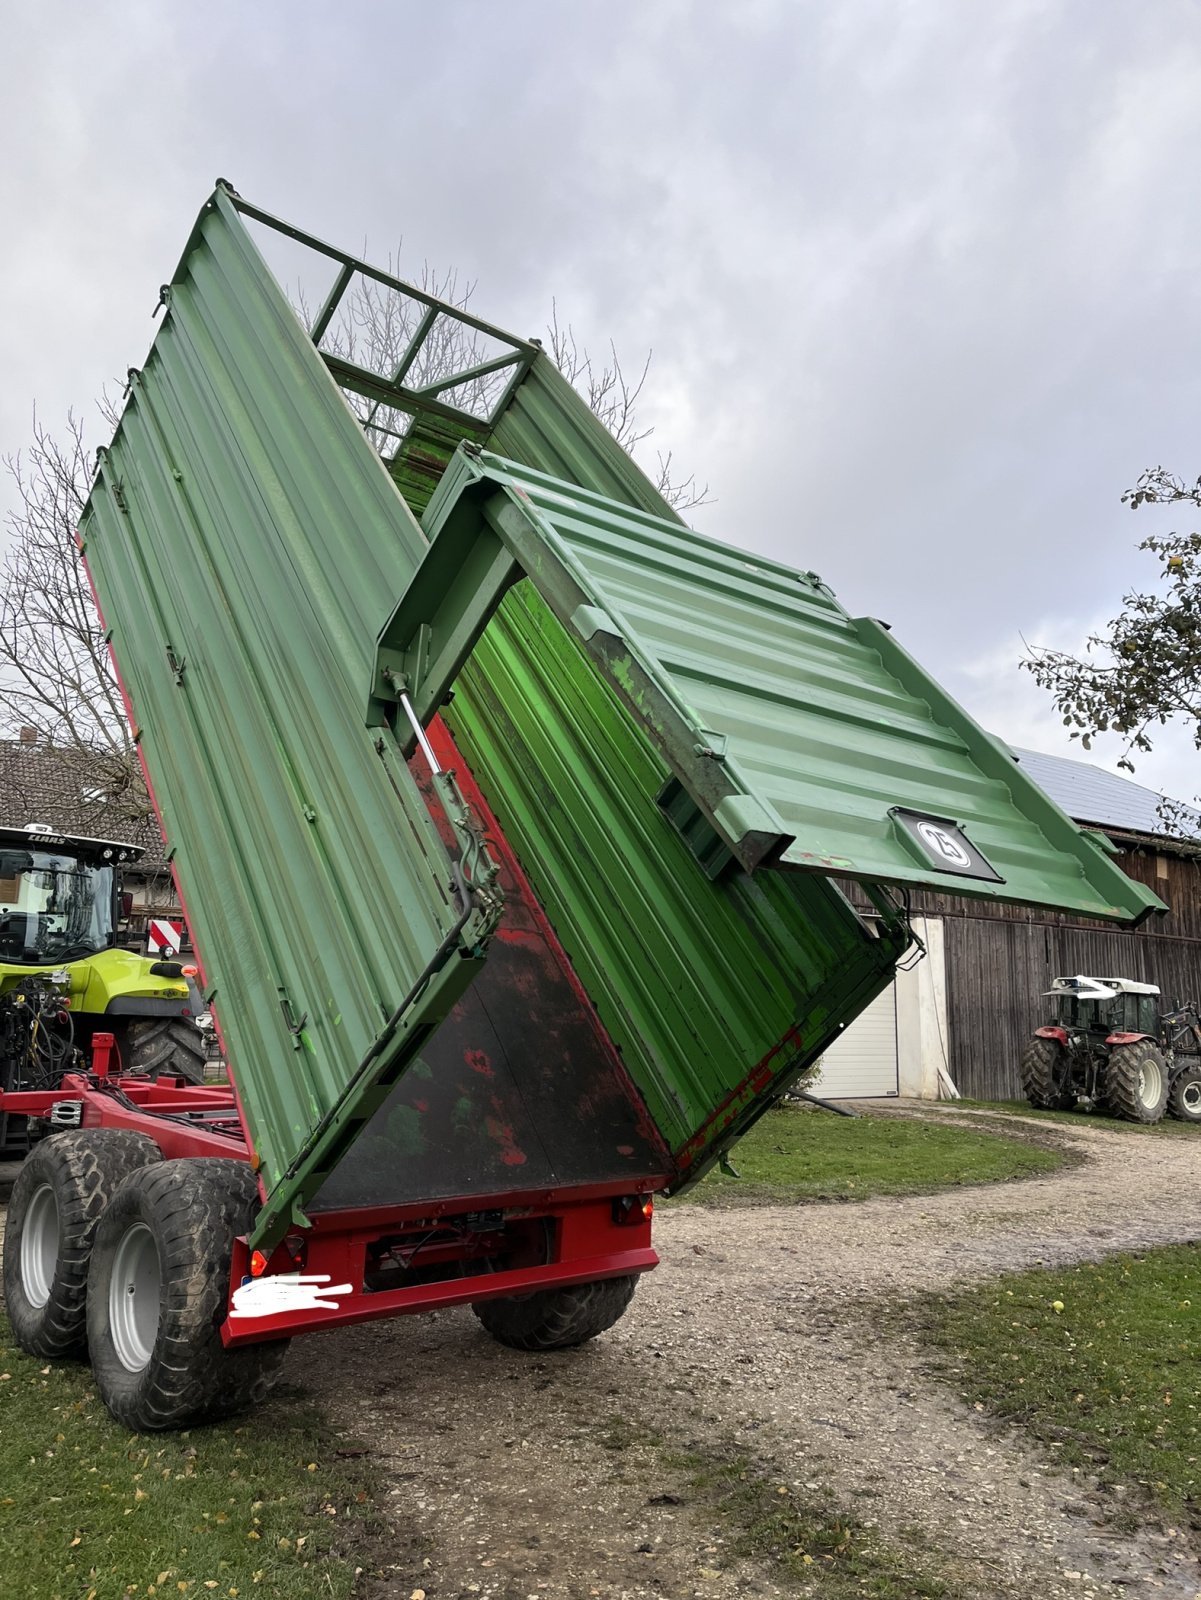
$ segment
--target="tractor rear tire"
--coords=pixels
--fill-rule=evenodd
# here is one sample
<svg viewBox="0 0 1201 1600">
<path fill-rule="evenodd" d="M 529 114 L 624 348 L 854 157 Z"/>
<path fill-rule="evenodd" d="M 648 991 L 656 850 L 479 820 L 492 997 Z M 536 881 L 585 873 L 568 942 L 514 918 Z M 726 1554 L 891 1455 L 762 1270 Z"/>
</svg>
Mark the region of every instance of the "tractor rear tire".
<svg viewBox="0 0 1201 1600">
<path fill-rule="evenodd" d="M 125 1129 L 87 1129 L 57 1133 L 38 1142 L 18 1174 L 9 1203 L 5 1240 L 4 1296 L 16 1344 L 29 1355 L 53 1359 L 81 1353 L 86 1341 L 86 1292 L 89 1264 L 98 1223 L 113 1194 L 128 1175 L 161 1160 L 159 1148 L 149 1136 Z"/>
<path fill-rule="evenodd" d="M 191 1018 L 177 1017 L 130 1019 L 113 1029 L 117 1040 L 121 1071 L 137 1077 L 178 1076 L 195 1085 L 205 1082 L 206 1049 L 204 1036 Z"/>
<path fill-rule="evenodd" d="M 522 1296 L 493 1299 L 472 1303 L 473 1312 L 490 1335 L 505 1346 L 526 1351 L 547 1351 L 577 1346 L 607 1330 L 617 1322 L 631 1303 L 638 1277 L 631 1275 L 598 1280 L 561 1288 L 538 1291 Z"/>
<path fill-rule="evenodd" d="M 1140 1039 L 1131 1043 L 1112 1046 L 1104 1074 L 1104 1102 L 1111 1115 L 1139 1124 L 1155 1124 L 1163 1119 L 1168 1100 L 1168 1074 L 1163 1054 L 1151 1039 Z"/>
<path fill-rule="evenodd" d="M 1177 1073 L 1170 1088 L 1168 1099 L 1168 1114 L 1174 1118 L 1188 1123 L 1201 1124 L 1201 1067 L 1190 1066 Z"/>
<path fill-rule="evenodd" d="M 1023 1093 L 1033 1108 L 1048 1110 L 1070 1110 L 1075 1107 L 1077 1097 L 1069 1082 L 1066 1088 L 1062 1079 L 1071 1072 L 1064 1047 L 1055 1040 L 1036 1035 L 1028 1042 L 1022 1057 L 1019 1070 Z"/>
<path fill-rule="evenodd" d="M 259 1207 L 258 1187 L 248 1163 L 220 1158 L 191 1158 L 168 1161 L 128 1177 L 115 1194 L 97 1229 L 88 1282 L 87 1332 L 98 1393 L 116 1420 L 133 1431 L 176 1429 L 233 1415 L 263 1399 L 278 1376 L 288 1343 L 287 1339 L 229 1349 L 219 1336 L 227 1305 L 234 1239 L 248 1230 Z"/>
</svg>

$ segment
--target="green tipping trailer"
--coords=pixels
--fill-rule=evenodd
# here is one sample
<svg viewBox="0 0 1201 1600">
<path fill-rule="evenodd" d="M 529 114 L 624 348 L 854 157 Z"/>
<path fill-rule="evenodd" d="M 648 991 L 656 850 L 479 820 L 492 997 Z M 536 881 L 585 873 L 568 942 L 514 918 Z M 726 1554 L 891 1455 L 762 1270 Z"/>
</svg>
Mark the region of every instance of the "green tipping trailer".
<svg viewBox="0 0 1201 1600">
<path fill-rule="evenodd" d="M 531 1349 L 579 1341 L 620 1316 L 638 1274 L 651 1265 L 650 1196 L 692 1184 L 886 985 L 911 942 L 905 898 L 913 886 L 1063 909 L 1129 925 L 1158 908 L 911 659 L 882 624 L 849 616 L 818 576 L 700 537 L 684 526 L 533 341 L 516 338 L 260 211 L 222 182 L 204 207 L 162 301 L 162 324 L 98 471 L 79 532 L 231 1072 L 229 1103 L 135 1094 L 94 1069 L 70 1080 L 84 1127 L 45 1142 L 51 1153 L 15 1193 L 9 1236 L 62 1179 L 53 1150 L 123 1135 L 108 1208 L 74 1254 L 92 1252 L 86 1314 L 101 1394 L 133 1426 L 163 1426 L 244 1403 L 264 1389 L 290 1333 L 431 1306 L 470 1302 L 495 1336 Z M 384 371 L 357 362 L 330 330 L 364 283 L 407 307 L 412 338 Z M 267 267 L 255 236 L 282 236 L 328 268 L 329 288 L 307 327 Z M 208 1299 L 188 1323 L 158 1211 L 220 1217 L 191 1280 Z M 165 1396 L 161 1353 L 168 1339 L 198 1347 L 196 1382 Z M 19 1300 L 24 1254 L 52 1281 L 47 1223 L 5 1278 Z M 43 1353 L 49 1336 L 32 1300 L 16 1335 Z M 861 917 L 837 883 L 857 879 L 877 912 Z"/>
</svg>

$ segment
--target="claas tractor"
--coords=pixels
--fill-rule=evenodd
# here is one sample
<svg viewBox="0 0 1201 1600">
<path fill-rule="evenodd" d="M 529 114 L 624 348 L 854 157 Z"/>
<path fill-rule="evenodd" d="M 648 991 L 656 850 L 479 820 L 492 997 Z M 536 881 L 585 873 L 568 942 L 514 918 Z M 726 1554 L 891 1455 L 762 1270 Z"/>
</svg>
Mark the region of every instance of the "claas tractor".
<svg viewBox="0 0 1201 1600">
<path fill-rule="evenodd" d="M 1201 1122 L 1201 1019 L 1192 1003 L 1164 1011 L 1158 987 L 1125 978 L 1078 976 L 1056 978 L 1044 997 L 1056 1002 L 1053 1019 L 1037 1028 L 1023 1055 L 1020 1070 L 1023 1091 L 1031 1105 L 1039 1109 L 1072 1110 L 1081 1102 L 1104 1109 L 1117 1118 L 1144 1124 L 1160 1122 L 1166 1112 L 1182 1121 Z"/>
<path fill-rule="evenodd" d="M 87 1057 L 95 1033 L 112 1034 L 120 1070 L 128 1075 L 181 1077 L 191 1082 L 203 1082 L 206 1046 L 189 977 L 195 972 L 178 962 L 151 959 L 118 947 L 121 869 L 142 855 L 140 846 L 115 841 L 73 837 L 35 823 L 23 828 L 0 828 L 0 1092 L 50 1089 Z M 0 1158 L 19 1158 L 28 1148 L 31 1133 L 24 1117 L 0 1115 Z"/>
</svg>

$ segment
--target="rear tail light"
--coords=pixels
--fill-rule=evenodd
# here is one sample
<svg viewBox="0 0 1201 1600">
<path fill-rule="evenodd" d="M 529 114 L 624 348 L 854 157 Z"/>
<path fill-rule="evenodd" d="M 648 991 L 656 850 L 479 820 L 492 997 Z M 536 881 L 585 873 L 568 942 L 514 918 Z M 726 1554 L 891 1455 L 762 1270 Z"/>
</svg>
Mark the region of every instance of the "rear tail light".
<svg viewBox="0 0 1201 1600">
<path fill-rule="evenodd" d="M 644 1224 L 650 1221 L 654 1211 L 654 1201 L 651 1195 L 622 1196 L 614 1202 L 614 1221 L 619 1225 L 635 1226 Z"/>
</svg>

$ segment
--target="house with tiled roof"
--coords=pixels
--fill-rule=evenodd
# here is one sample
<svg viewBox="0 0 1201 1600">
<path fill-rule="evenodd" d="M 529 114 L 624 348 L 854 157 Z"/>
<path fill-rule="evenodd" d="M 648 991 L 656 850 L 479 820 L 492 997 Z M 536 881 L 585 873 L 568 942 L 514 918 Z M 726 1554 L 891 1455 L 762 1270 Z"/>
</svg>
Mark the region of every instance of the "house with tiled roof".
<svg viewBox="0 0 1201 1600">
<path fill-rule="evenodd" d="M 178 919 L 180 914 L 158 824 L 139 784 L 131 781 L 126 765 L 101 751 L 95 753 L 45 742 L 33 728 L 23 728 L 16 739 L 0 739 L 0 827 L 24 827 L 33 822 L 79 836 L 136 844 L 145 852 L 133 867 L 124 869 L 124 889 L 128 899 L 125 931 L 131 943 L 143 939 L 149 915 Z"/>
</svg>

